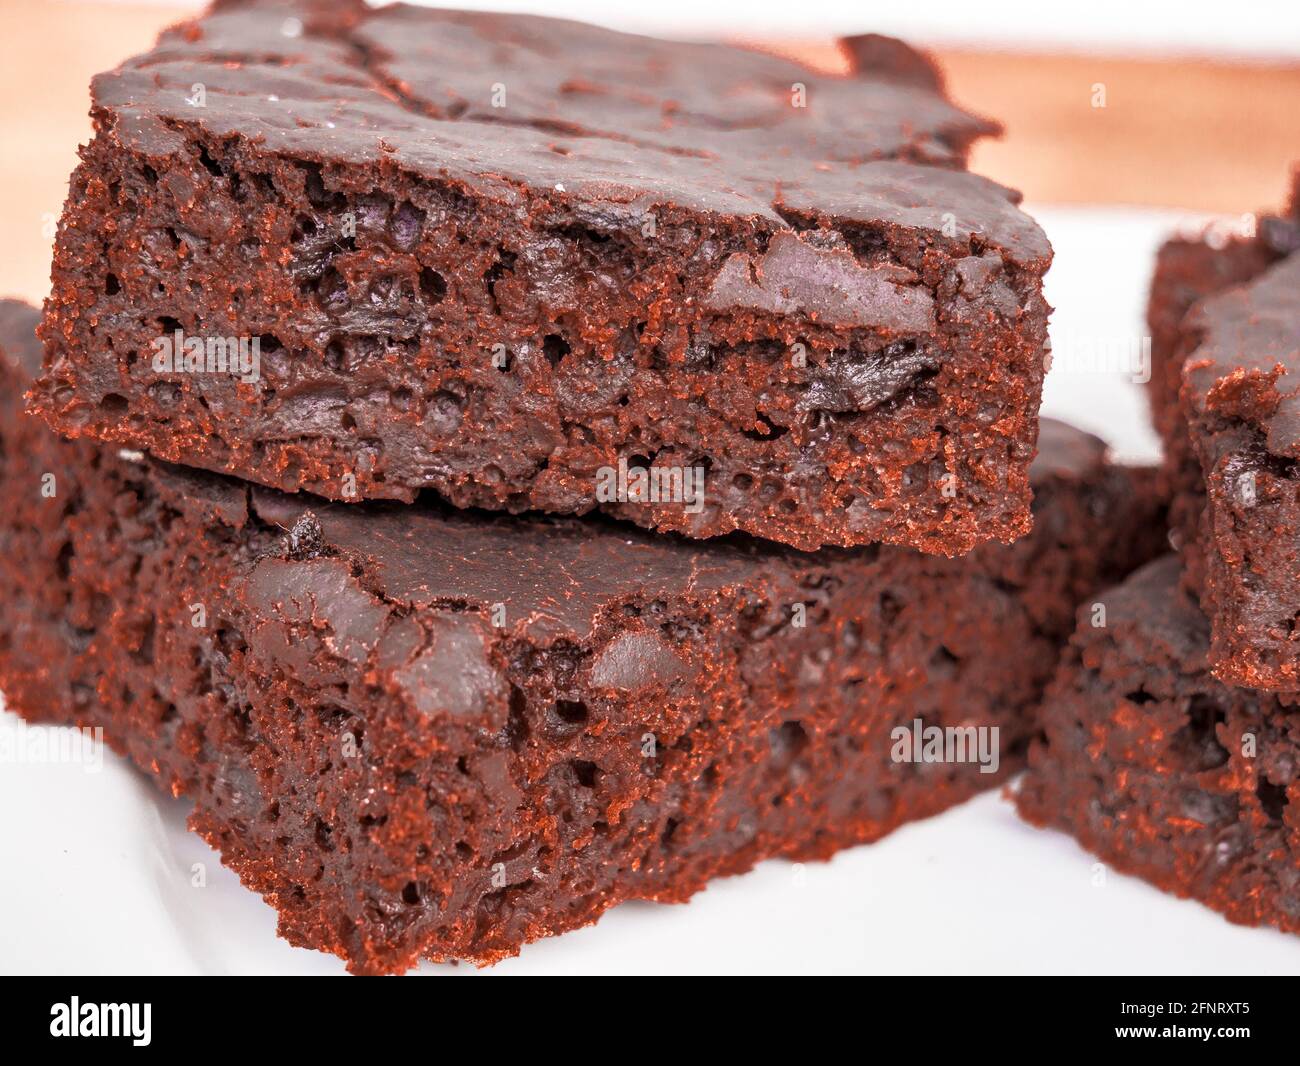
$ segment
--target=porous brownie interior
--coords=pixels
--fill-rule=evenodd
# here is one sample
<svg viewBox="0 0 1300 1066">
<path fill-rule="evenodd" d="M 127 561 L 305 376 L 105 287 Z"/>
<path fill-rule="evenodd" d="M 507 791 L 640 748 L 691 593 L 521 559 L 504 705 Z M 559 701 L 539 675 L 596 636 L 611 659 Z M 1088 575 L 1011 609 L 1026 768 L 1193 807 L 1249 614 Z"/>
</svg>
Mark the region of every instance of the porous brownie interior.
<svg viewBox="0 0 1300 1066">
<path fill-rule="evenodd" d="M 1295 431 L 1284 427 L 1297 421 L 1287 365 L 1294 362 L 1294 263 L 1288 261 L 1300 247 L 1296 203 L 1287 217 L 1263 216 L 1254 235 L 1225 241 L 1172 239 L 1159 252 L 1148 309 L 1156 371 L 1149 396 L 1166 451 L 1165 469 L 1172 497 L 1171 522 L 1184 564 L 1184 587 L 1200 601 L 1212 623 L 1212 659 L 1216 675 L 1229 683 L 1286 691 L 1300 687 L 1300 639 L 1296 590 L 1300 578 L 1300 487 L 1297 483 Z"/>
<path fill-rule="evenodd" d="M 1188 576 L 1213 624 L 1212 654 L 1216 676 L 1229 683 L 1282 691 L 1300 691 L 1300 396 L 1293 378 L 1300 363 L 1296 341 L 1300 324 L 1300 257 L 1292 256 L 1272 266 L 1248 284 L 1226 291 L 1196 307 L 1185 323 L 1184 403 L 1202 482 L 1201 493 L 1188 493 L 1187 500 L 1205 499 L 1202 514 L 1181 516 L 1185 524 L 1196 520 L 1199 571 Z"/>
<path fill-rule="evenodd" d="M 1263 240 L 1234 237 L 1221 242 L 1179 237 L 1165 242 L 1158 251 L 1148 300 L 1147 319 L 1152 338 L 1153 378 L 1147 394 L 1156 427 L 1168 448 L 1181 439 L 1189 447 L 1185 422 L 1180 422 L 1178 404 L 1182 378 L 1182 365 L 1187 353 L 1182 320 L 1197 302 L 1258 276 L 1281 256 L 1279 252 Z"/>
<path fill-rule="evenodd" d="M 311 23 L 300 40 L 281 37 L 278 7 L 234 7 L 96 83 L 96 139 L 84 150 L 61 227 L 45 335 L 51 357 L 33 402 L 60 429 L 144 448 L 163 458 L 347 500 L 378 496 L 406 500 L 429 488 L 457 506 L 581 513 L 597 506 L 646 525 L 704 536 L 739 528 L 798 546 L 900 541 L 948 555 L 1024 533 L 1047 311 L 1039 290 L 1051 249 L 1008 191 L 945 164 L 944 137 L 961 146 L 983 128 L 926 88 L 864 79 L 818 81 L 816 117 L 794 123 L 776 87 L 795 67 L 744 72 L 756 112 L 724 117 L 709 135 L 707 115 L 687 115 L 665 133 L 616 139 L 584 93 L 537 86 L 516 47 L 518 110 L 446 105 L 465 85 L 420 50 L 450 32 L 426 13 L 382 12 L 344 30 Z M 704 470 L 708 488 L 702 510 L 594 498 L 599 470 L 629 466 Z M 160 337 L 257 340 L 260 376 L 160 372 L 153 359 Z M 864 127 L 855 148 L 824 116 L 860 114 L 849 105 L 865 89 L 887 120 L 899 108 L 922 125 L 908 140 L 894 126 Z M 202 83 L 205 107 L 185 102 Z"/>
<path fill-rule="evenodd" d="M 1019 763 L 1072 606 L 1083 589 L 1123 571 L 1145 547 L 1154 499 L 1123 471 L 1103 466 L 1099 441 L 1051 426 L 1039 472 L 1039 532 L 1013 549 L 987 547 L 960 561 L 889 548 L 804 554 L 743 539 L 704 545 L 588 521 L 467 516 L 424 505 L 332 505 L 59 439 L 16 410 L 21 384 L 10 383 L 0 428 L 1 481 L 14 505 L 4 524 L 0 591 L 23 620 L 0 640 L 0 673 L 11 706 L 31 718 L 97 725 L 167 790 L 194 798 L 193 824 L 280 913 L 281 932 L 293 942 L 339 953 L 359 972 L 401 971 L 422 957 L 495 960 L 533 939 L 585 924 L 622 899 L 678 900 L 765 857 L 822 858 L 999 783 Z M 969 762 L 894 761 L 894 728 L 921 726 L 997 727 L 998 773 Z M 54 498 L 35 491 L 44 472 L 58 479 Z"/>
<path fill-rule="evenodd" d="M 1169 556 L 1145 567 L 1122 585 L 1096 597 L 1106 608 L 1105 625 L 1095 626 L 1086 612 L 1043 703 L 1044 743 L 1034 745 L 1017 800 L 1021 813 L 1034 823 L 1066 829 L 1107 862 L 1179 895 L 1197 898 L 1234 921 L 1300 931 L 1300 843 L 1295 814 L 1297 752 L 1300 748 L 1300 719 L 1273 695 L 1222 685 L 1209 673 L 1209 625 L 1194 603 L 1178 589 L 1178 558 Z"/>
<path fill-rule="evenodd" d="M 96 725 L 171 791 L 195 798 L 192 822 L 248 884 L 274 902 L 288 940 L 341 954 L 359 972 L 401 971 L 421 957 L 494 960 L 532 939 L 587 923 L 622 898 L 683 900 L 715 876 L 742 871 L 766 856 L 821 858 L 995 784 L 1020 762 L 1032 703 L 1053 649 L 1012 594 L 986 576 L 906 578 L 882 586 L 822 573 L 760 595 L 740 588 L 666 600 L 631 593 L 609 603 L 604 629 L 621 631 L 632 617 L 634 637 L 536 641 L 491 630 L 486 605 L 447 604 L 416 611 L 369 588 L 376 575 L 345 555 L 291 556 L 280 527 L 251 517 L 243 528 L 195 525 L 182 502 L 158 498 L 128 463 L 98 465 L 54 536 L 73 614 L 33 619 L 55 650 L 69 627 L 82 644 L 61 675 L 49 657 L 4 668 L 44 682 L 42 703 L 24 706 L 16 688 L 11 703 L 34 718 L 60 717 Z M 891 763 L 891 729 L 914 721 L 1001 727 L 1000 774 L 981 775 L 975 765 Z M 18 554 L 5 569 L 6 594 L 19 603 L 52 579 Z M 808 605 L 808 628 L 794 630 L 786 597 Z M 192 577 L 215 565 L 228 597 Z M 1032 665 L 1010 674 L 1001 663 L 1015 652 Z M 309 525 L 294 526 L 297 540 L 319 544 Z M 193 626 L 195 603 L 207 611 L 207 627 Z M 141 587 L 158 590 L 153 603 L 132 594 Z"/>
</svg>

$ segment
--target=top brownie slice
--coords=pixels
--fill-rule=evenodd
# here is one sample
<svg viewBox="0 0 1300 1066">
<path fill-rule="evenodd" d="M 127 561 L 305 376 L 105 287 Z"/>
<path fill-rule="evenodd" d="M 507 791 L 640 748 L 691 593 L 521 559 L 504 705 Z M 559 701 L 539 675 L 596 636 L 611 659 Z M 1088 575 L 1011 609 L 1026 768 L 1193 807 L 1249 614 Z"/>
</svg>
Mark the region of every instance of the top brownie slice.
<svg viewBox="0 0 1300 1066">
<path fill-rule="evenodd" d="M 739 529 L 804 548 L 891 541 L 949 555 L 1026 532 L 1048 310 L 1040 291 L 1051 248 L 1012 192 L 962 170 L 969 142 L 994 128 L 950 105 L 930 64 L 901 43 L 869 35 L 844 42 L 854 75 L 824 77 L 783 59 L 719 45 L 669 43 L 556 20 L 334 3 L 230 3 L 164 34 L 154 50 L 93 83 L 95 135 L 71 181 L 43 328 L 47 362 L 31 403 L 56 429 L 145 449 L 162 458 L 339 499 L 409 499 L 429 488 L 459 507 L 580 513 L 598 509 L 649 527 L 704 537 Z"/>
</svg>

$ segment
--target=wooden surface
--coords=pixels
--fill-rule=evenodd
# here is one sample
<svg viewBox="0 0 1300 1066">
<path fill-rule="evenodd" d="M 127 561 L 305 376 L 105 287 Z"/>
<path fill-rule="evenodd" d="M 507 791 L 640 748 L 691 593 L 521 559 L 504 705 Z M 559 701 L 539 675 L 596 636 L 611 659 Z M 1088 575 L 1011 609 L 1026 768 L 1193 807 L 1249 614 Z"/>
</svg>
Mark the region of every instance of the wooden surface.
<svg viewBox="0 0 1300 1066">
<path fill-rule="evenodd" d="M 935 53 L 947 74 L 950 94 L 961 105 L 1004 122 L 1005 138 L 977 146 L 971 168 L 1024 191 L 1030 203 L 1131 203 L 1231 214 L 1279 204 L 1286 188 L 1291 159 L 1300 159 L 1300 65 L 1215 63 L 1200 61 L 981 53 L 940 49 Z M 48 287 L 49 249 L 78 146 L 89 137 L 87 86 L 92 75 L 149 46 L 159 29 L 193 11 L 193 6 L 93 4 L 78 0 L 0 0 L 0 223 L 7 238 L 0 262 L 0 294 L 40 300 Z M 839 52 L 828 42 L 763 43 L 827 69 L 841 68 Z M 1106 107 L 1094 106 L 1103 85 Z"/>
<path fill-rule="evenodd" d="M 974 149 L 970 168 L 1023 191 L 1034 202 L 1139 204 L 1229 214 L 1276 206 L 1287 190 L 1293 162 L 1300 161 L 1300 64 L 1195 61 L 1171 59 L 934 50 L 945 73 L 950 96 L 963 107 L 1002 122 L 1007 129 L 1002 139 L 981 141 Z M 836 47 L 812 44 L 779 50 L 832 70 L 844 69 Z"/>
</svg>

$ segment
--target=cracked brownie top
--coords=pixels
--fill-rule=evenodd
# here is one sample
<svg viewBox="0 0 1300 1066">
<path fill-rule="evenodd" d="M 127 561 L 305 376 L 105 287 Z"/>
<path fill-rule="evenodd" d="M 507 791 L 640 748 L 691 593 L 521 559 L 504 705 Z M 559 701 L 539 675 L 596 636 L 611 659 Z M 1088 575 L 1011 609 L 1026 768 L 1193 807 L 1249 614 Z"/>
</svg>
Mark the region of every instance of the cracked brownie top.
<svg viewBox="0 0 1300 1066">
<path fill-rule="evenodd" d="M 926 224 L 954 239 L 977 233 L 1015 259 L 1029 264 L 1051 254 L 1041 230 L 1015 208 L 1016 193 L 961 171 L 917 182 L 916 163 L 961 168 L 971 141 L 998 128 L 951 105 L 934 81 L 919 85 L 916 69 L 933 70 L 903 43 L 875 37 L 875 47 L 845 42 L 858 67 L 852 77 L 823 76 L 782 58 L 731 46 L 664 41 L 557 19 L 424 9 L 398 4 L 372 10 L 349 3 L 233 2 L 164 33 L 154 50 L 94 79 L 93 96 L 101 122 L 111 119 L 126 146 L 161 156 L 184 148 L 182 126 L 196 122 L 213 137 L 239 136 L 322 163 L 379 163 L 429 176 L 472 182 L 506 200 L 521 199 L 519 187 L 560 192 L 598 212 L 624 213 L 664 198 L 694 210 L 750 217 L 768 227 L 804 228 L 807 217 L 825 214 L 864 223 Z"/>
</svg>

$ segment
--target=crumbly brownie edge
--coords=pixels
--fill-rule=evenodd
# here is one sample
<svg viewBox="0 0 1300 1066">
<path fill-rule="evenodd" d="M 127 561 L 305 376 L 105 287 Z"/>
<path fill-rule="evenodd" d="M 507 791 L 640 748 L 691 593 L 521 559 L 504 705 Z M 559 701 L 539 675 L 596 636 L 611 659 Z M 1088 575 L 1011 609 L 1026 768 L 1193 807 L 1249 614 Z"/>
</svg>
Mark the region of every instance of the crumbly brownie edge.
<svg viewBox="0 0 1300 1066">
<path fill-rule="evenodd" d="M 1236 922 L 1300 932 L 1300 874 L 1294 826 L 1300 720 L 1273 695 L 1222 685 L 1208 671 L 1209 626 L 1203 615 L 1178 587 L 1178 559 L 1168 556 L 1141 569 L 1122 584 L 1095 597 L 1106 608 L 1105 626 L 1094 626 L 1094 612 L 1085 611 L 1044 700 L 1041 720 L 1046 740 L 1035 742 L 1015 800 L 1022 816 L 1033 824 L 1065 830 L 1107 863 L 1181 897 L 1195 898 Z"/>
<path fill-rule="evenodd" d="M 581 513 L 597 506 L 650 527 L 705 537 L 738 528 L 805 548 L 892 541 L 955 556 L 982 540 L 1008 541 L 1024 533 L 1048 309 L 1040 294 L 1049 248 L 1005 191 L 961 172 L 875 161 L 785 180 L 781 195 L 726 188 L 696 159 L 644 160 L 648 173 L 673 168 L 699 204 L 688 207 L 655 187 L 599 195 L 604 146 L 540 141 L 532 130 L 494 133 L 536 172 L 531 183 L 494 176 L 466 141 L 440 173 L 405 155 L 374 164 L 322 159 L 302 137 L 276 145 L 242 139 L 238 124 L 183 107 L 163 117 L 148 111 L 167 52 L 154 64 L 100 81 L 96 138 L 84 153 L 61 230 L 45 333 L 50 361 L 33 403 L 59 430 L 115 441 L 175 461 L 347 500 L 436 491 L 457 506 Z M 261 346 L 260 380 L 154 372 L 153 346 L 180 331 L 190 337 L 239 338 Z M 620 462 L 706 472 L 703 510 L 595 499 L 596 478 Z M 799 291 L 810 272 L 826 283 Z M 443 123 L 454 138 L 469 124 Z"/>
<path fill-rule="evenodd" d="M 1170 522 L 1184 564 L 1183 587 L 1198 600 L 1213 624 L 1211 656 L 1216 676 L 1223 682 L 1277 691 L 1300 688 L 1300 639 L 1296 635 L 1300 606 L 1293 589 L 1300 578 L 1300 515 L 1294 503 L 1295 462 L 1271 448 L 1263 429 L 1267 404 L 1250 404 L 1251 389 L 1237 389 L 1243 401 L 1233 411 L 1232 388 L 1223 370 L 1215 392 L 1225 400 L 1212 411 L 1197 396 L 1205 386 L 1184 389 L 1184 366 L 1202 362 L 1216 307 L 1229 309 L 1266 275 L 1300 247 L 1295 199 L 1288 216 L 1262 216 L 1253 237 L 1233 237 L 1223 241 L 1175 239 L 1166 243 L 1158 254 L 1148 308 L 1154 355 L 1153 378 L 1148 396 L 1165 446 L 1165 490 L 1172 499 Z M 1244 359 L 1250 360 L 1248 336 L 1238 341 Z"/>
<path fill-rule="evenodd" d="M 420 508 L 339 508 L 62 441 L 10 407 L 0 425 L 9 514 L 0 576 L 6 603 L 25 604 L 24 642 L 0 641 L 0 673 L 12 706 L 29 717 L 96 724 L 167 790 L 195 798 L 194 825 L 280 914 L 280 931 L 294 943 L 340 953 L 358 972 L 398 972 L 422 957 L 496 960 L 532 939 L 588 923 L 620 899 L 683 900 L 713 877 L 742 871 L 763 857 L 823 858 L 1001 782 L 1017 765 L 1081 582 L 1103 583 L 1139 560 L 1154 501 L 1081 434 L 1048 433 L 1037 535 L 952 562 L 893 548 L 805 555 L 756 546 L 708 546 L 617 530 L 615 561 L 593 569 L 580 553 L 611 535 L 598 523 L 540 522 L 554 536 L 580 528 L 580 544 L 560 538 L 526 557 L 525 520 L 429 518 L 476 524 L 472 544 L 403 564 Z M 919 720 L 928 726 L 999 726 L 1000 772 L 981 775 L 975 765 L 893 763 L 891 730 Z M 36 492 L 39 470 L 55 472 L 62 493 L 52 502 Z M 578 609 L 604 581 L 624 590 Z M 491 625 L 496 598 L 508 608 L 506 628 Z M 551 573 L 546 561 L 569 550 L 580 554 Z"/>
<path fill-rule="evenodd" d="M 1300 411 L 1296 333 L 1300 328 L 1300 257 L 1290 256 L 1270 266 L 1251 281 L 1199 303 L 1183 324 L 1191 349 L 1184 362 L 1181 402 L 1203 481 L 1205 504 L 1198 532 L 1204 572 L 1192 576 L 1213 629 L 1211 657 L 1216 677 L 1226 682 L 1283 692 L 1300 690 Z"/>
<path fill-rule="evenodd" d="M 1203 237 L 1174 237 L 1164 243 L 1157 252 L 1148 298 L 1146 318 L 1151 339 L 1153 369 L 1147 395 L 1154 423 L 1167 449 L 1187 437 L 1186 426 L 1179 418 L 1179 393 L 1182 381 L 1182 364 L 1187 354 L 1182 322 L 1195 304 L 1229 288 L 1255 278 L 1278 258 L 1278 253 L 1263 241 L 1237 237 L 1213 242 Z"/>
</svg>

